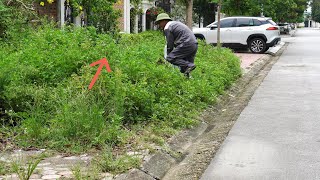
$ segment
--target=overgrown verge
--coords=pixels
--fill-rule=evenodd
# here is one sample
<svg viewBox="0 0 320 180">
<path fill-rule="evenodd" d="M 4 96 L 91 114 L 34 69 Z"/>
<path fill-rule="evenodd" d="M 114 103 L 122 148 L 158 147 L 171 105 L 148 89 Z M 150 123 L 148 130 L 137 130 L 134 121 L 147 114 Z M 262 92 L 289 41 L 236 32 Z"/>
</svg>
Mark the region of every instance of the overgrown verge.
<svg viewBox="0 0 320 180">
<path fill-rule="evenodd" d="M 2 42 L 0 53 L 0 124 L 0 136 L 3 141 L 28 149 L 41 148 L 48 148 L 63 152 L 77 153 L 91 150 L 112 148 L 120 152 L 135 149 L 148 148 L 150 142 L 160 145 L 178 129 L 190 127 L 197 123 L 196 116 L 207 106 L 214 103 L 218 95 L 224 92 L 241 74 L 239 59 L 228 49 L 219 49 L 200 43 L 196 59 L 197 69 L 192 73 L 193 79 L 187 79 L 175 68 L 162 58 L 164 38 L 160 32 L 146 32 L 135 35 L 126 35 L 116 38 L 103 34 L 97 34 L 95 28 L 58 30 L 48 26 L 24 34 L 23 39 L 12 42 Z M 104 69 L 91 91 L 88 87 L 98 67 L 90 67 L 89 64 L 104 57 L 108 59 L 112 72 L 108 74 Z"/>
</svg>

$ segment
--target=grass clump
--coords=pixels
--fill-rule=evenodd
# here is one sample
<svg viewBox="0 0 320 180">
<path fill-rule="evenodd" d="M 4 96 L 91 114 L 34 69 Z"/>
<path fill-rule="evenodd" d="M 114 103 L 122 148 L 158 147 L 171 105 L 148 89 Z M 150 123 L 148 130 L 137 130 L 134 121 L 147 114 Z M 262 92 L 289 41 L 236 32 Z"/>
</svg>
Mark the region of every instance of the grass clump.
<svg viewBox="0 0 320 180">
<path fill-rule="evenodd" d="M 130 169 L 139 167 L 141 162 L 141 159 L 135 156 L 123 155 L 116 156 L 114 155 L 110 152 L 106 152 L 96 157 L 96 158 L 94 161 L 95 165 L 96 165 L 99 167 L 102 172 L 109 172 L 115 174 L 117 174 L 125 172 Z"/>
<path fill-rule="evenodd" d="M 10 163 L 2 161 L 0 161 L 0 175 L 2 175 L 9 174 L 14 172 L 11 165 L 10 164 Z"/>
<path fill-rule="evenodd" d="M 22 166 L 19 162 L 13 162 L 12 166 L 12 170 L 17 174 L 20 180 L 29 180 L 31 176 L 34 172 L 36 168 L 42 159 L 40 158 L 38 158 L 34 160 L 29 160 L 27 163 L 26 167 Z"/>
</svg>

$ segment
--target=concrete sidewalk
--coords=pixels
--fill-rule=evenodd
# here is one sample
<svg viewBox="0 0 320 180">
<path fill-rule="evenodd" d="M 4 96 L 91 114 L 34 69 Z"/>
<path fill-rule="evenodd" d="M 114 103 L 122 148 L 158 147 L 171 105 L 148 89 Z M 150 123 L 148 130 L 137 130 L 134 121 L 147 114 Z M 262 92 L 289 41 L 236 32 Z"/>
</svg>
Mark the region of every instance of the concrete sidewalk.
<svg viewBox="0 0 320 180">
<path fill-rule="evenodd" d="M 252 66 L 253 66 L 255 62 L 259 60 L 259 59 L 268 58 L 268 56 L 272 56 L 276 54 L 285 44 L 285 42 L 280 42 L 279 44 L 273 47 L 270 47 L 268 51 L 264 54 L 256 54 L 249 52 L 236 52 L 235 55 L 239 57 L 241 61 L 241 67 L 244 71 L 244 73 L 248 72 Z"/>
<path fill-rule="evenodd" d="M 242 112 L 220 149 L 201 178 L 203 180 L 271 180 L 276 179 L 283 180 L 313 180 L 320 179 L 320 146 L 319 141 L 320 133 L 319 129 L 320 125 L 319 116 L 320 118 L 320 80 L 320 63 L 319 59 L 320 39 L 320 31 L 306 28 L 298 31 L 296 39 L 288 46 L 286 50 L 271 70 L 257 90 L 247 106 Z"/>
<path fill-rule="evenodd" d="M 245 53 L 235 53 L 235 55 L 239 57 L 241 61 L 241 68 L 246 72 L 252 67 L 255 62 L 261 58 L 268 56 L 267 54 L 261 54 Z"/>
</svg>

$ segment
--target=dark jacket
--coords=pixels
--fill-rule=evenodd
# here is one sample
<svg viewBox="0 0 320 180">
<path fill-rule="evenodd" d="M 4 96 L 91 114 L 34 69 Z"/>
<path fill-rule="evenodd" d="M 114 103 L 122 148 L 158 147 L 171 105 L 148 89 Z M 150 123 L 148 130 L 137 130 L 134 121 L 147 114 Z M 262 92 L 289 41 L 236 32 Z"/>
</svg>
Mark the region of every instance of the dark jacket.
<svg viewBox="0 0 320 180">
<path fill-rule="evenodd" d="M 197 44 L 197 41 L 195 36 L 191 30 L 184 24 L 180 22 L 176 21 L 169 21 L 166 25 L 164 29 L 164 33 L 166 38 L 167 44 L 167 53 L 169 54 L 173 49 L 181 44 L 183 44 L 187 46 L 190 45 Z"/>
</svg>

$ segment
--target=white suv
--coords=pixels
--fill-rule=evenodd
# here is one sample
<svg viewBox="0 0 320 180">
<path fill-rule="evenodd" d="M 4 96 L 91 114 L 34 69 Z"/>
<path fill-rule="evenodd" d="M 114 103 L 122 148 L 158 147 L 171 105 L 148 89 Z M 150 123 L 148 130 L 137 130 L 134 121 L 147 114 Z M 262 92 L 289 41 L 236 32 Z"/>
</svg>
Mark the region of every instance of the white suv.
<svg viewBox="0 0 320 180">
<path fill-rule="evenodd" d="M 254 53 L 263 53 L 269 49 L 269 47 L 275 46 L 279 41 L 281 41 L 279 28 L 275 22 L 273 22 L 271 18 L 259 17 L 228 17 L 221 19 L 220 25 L 220 41 L 223 46 L 234 48 L 240 48 L 247 47 Z M 217 43 L 217 22 L 214 22 L 206 27 L 193 29 L 195 36 L 199 39 L 205 40 L 206 43 L 216 45 Z"/>
</svg>

